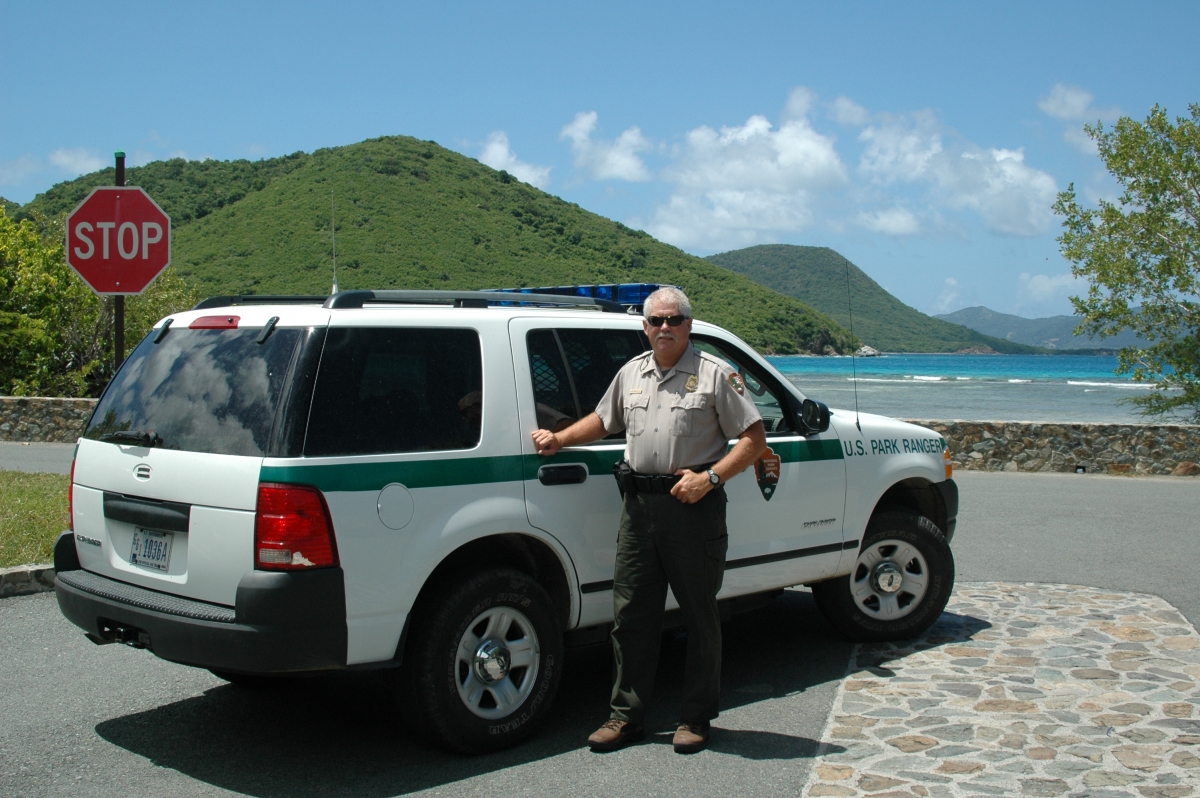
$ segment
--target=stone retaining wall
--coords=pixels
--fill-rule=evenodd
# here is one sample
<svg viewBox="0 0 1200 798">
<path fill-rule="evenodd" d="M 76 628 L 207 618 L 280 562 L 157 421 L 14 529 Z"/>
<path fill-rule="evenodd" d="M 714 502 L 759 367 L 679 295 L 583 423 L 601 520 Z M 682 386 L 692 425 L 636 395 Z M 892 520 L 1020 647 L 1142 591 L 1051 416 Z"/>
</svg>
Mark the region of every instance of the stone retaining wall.
<svg viewBox="0 0 1200 798">
<path fill-rule="evenodd" d="M 911 420 L 946 436 L 955 468 L 968 470 L 1042 472 L 1075 472 L 1081 467 L 1088 473 L 1191 476 L 1200 475 L 1200 426 L 1180 425 L 1098 424 L 1052 424 L 1048 423 Z"/>
<path fill-rule="evenodd" d="M 39 442 L 73 442 L 80 436 L 98 400 L 92 399 L 50 398 L 44 397 L 0 397 L 0 441 Z"/>
</svg>

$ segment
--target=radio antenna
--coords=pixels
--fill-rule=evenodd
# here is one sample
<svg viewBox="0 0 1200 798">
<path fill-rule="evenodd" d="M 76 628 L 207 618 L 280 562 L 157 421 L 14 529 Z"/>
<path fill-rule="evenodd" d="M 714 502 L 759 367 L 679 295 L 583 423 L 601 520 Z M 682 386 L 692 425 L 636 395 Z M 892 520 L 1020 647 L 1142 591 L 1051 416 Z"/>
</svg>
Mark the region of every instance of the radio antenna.
<svg viewBox="0 0 1200 798">
<path fill-rule="evenodd" d="M 856 351 L 852 350 L 851 354 L 852 364 L 852 378 L 855 402 L 856 426 L 861 434 L 862 430 L 859 415 L 859 410 L 857 392 L 856 359 Z M 850 285 L 849 261 L 845 259 L 845 269 L 850 330 L 852 337 L 854 336 L 853 325 L 852 303 Z"/>
<path fill-rule="evenodd" d="M 334 192 L 331 190 L 331 229 L 332 245 L 333 273 L 332 294 L 339 293 L 337 278 L 336 253 L 336 226 L 335 215 Z"/>
</svg>

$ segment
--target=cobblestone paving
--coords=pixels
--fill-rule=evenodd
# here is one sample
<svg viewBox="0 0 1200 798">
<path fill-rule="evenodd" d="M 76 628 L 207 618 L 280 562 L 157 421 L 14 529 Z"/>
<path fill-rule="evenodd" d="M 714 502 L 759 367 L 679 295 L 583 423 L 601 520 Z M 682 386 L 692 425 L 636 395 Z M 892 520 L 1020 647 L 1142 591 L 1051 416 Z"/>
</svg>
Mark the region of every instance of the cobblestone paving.
<svg viewBox="0 0 1200 798">
<path fill-rule="evenodd" d="M 1200 635 L 1173 606 L 1154 596 L 1061 585 L 994 583 L 960 583 L 944 616 L 921 639 L 907 645 L 865 644 L 857 647 L 846 679 L 839 689 L 819 753 L 802 796 L 1061 796 L 1173 798 L 1200 794 Z"/>
</svg>

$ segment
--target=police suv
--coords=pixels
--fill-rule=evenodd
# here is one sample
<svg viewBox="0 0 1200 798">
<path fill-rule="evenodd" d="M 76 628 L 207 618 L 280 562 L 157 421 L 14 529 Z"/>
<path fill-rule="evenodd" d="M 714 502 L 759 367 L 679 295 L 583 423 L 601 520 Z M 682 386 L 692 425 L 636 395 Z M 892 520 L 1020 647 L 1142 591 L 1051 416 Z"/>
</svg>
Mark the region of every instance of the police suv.
<svg viewBox="0 0 1200 798">
<path fill-rule="evenodd" d="M 540 458 L 530 438 L 536 428 L 559 430 L 591 412 L 621 365 L 648 348 L 637 311 L 655 285 L 633 284 L 497 292 L 345 291 L 326 297 L 219 297 L 165 319 L 140 343 L 106 389 L 76 449 L 71 478 L 71 528 L 54 547 L 60 610 L 96 643 L 123 642 L 174 662 L 205 668 L 236 684 L 257 685 L 282 675 L 342 669 L 392 667 L 413 720 L 448 747 L 469 753 L 498 749 L 530 736 L 548 711 L 561 676 L 564 644 L 605 640 L 612 620 L 612 590 L 620 498 L 612 472 L 625 447 L 621 434 Z M 791 586 L 807 584 L 831 624 L 856 641 L 912 638 L 937 619 L 949 597 L 955 570 L 950 548 L 959 503 L 944 438 L 926 429 L 879 416 L 829 409 L 811 400 L 740 339 L 716 326 L 696 320 L 691 341 L 736 368 L 764 420 L 770 450 L 754 466 L 728 483 L 729 544 L 721 604 L 725 613 L 761 605 Z"/>
</svg>

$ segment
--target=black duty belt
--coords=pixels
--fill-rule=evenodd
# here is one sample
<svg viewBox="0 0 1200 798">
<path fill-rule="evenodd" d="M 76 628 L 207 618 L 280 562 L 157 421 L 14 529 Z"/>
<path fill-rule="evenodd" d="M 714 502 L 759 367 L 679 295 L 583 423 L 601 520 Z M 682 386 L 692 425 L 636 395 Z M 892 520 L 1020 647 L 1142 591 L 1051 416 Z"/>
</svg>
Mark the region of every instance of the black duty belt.
<svg viewBox="0 0 1200 798">
<path fill-rule="evenodd" d="M 681 477 L 673 474 L 643 474 L 633 471 L 624 459 L 615 463 L 613 472 L 623 497 L 626 493 L 669 494 L 674 486 L 680 482 Z M 709 463 L 687 469 L 703 473 L 713 466 Z"/>
</svg>

